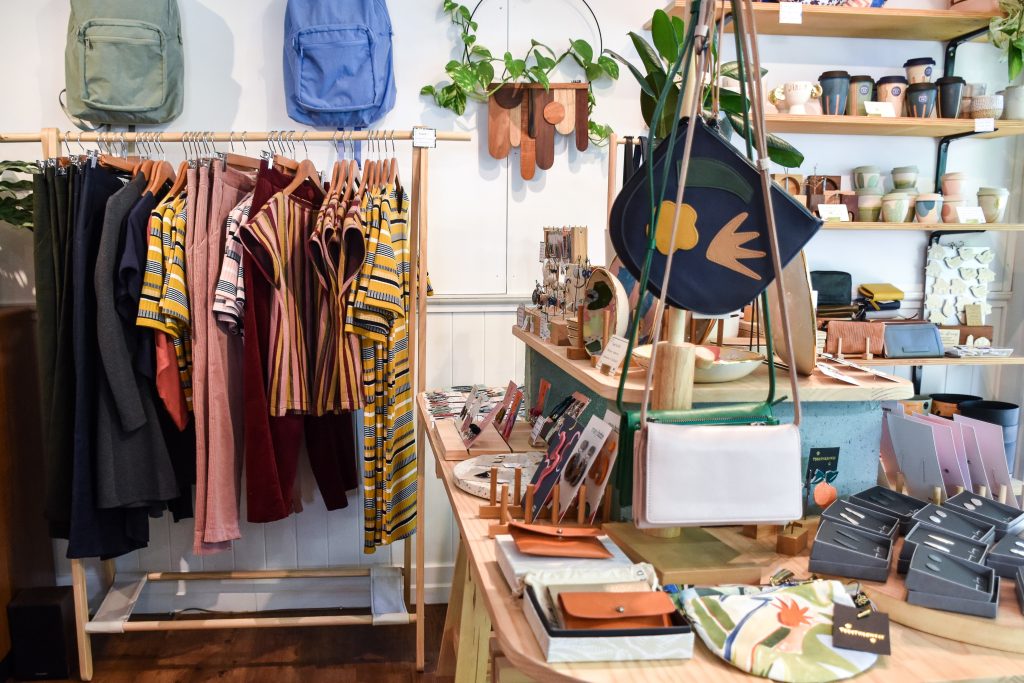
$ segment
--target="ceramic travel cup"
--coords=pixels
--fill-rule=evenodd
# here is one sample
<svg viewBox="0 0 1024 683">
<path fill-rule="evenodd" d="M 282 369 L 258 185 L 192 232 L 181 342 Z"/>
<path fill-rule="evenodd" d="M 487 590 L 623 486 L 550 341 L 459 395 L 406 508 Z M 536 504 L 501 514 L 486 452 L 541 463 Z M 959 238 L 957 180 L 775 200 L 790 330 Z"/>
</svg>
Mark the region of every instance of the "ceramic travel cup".
<svg viewBox="0 0 1024 683">
<path fill-rule="evenodd" d="M 918 118 L 929 118 L 934 115 L 938 85 L 928 82 L 911 83 L 907 88 L 906 99 L 906 108 L 908 116 Z"/>
<path fill-rule="evenodd" d="M 957 118 L 960 112 L 961 102 L 965 85 L 964 79 L 956 76 L 950 76 L 937 79 L 936 84 L 938 88 L 938 104 L 939 116 L 943 118 Z"/>
<path fill-rule="evenodd" d="M 879 194 L 869 193 L 865 190 L 857 190 L 857 220 L 860 222 L 878 222 L 882 203 L 882 196 Z"/>
<path fill-rule="evenodd" d="M 895 223 L 904 222 L 908 211 L 909 199 L 908 195 L 903 192 L 893 192 L 885 195 L 881 198 L 881 215 L 882 221 L 889 223 Z"/>
<path fill-rule="evenodd" d="M 972 118 L 976 119 L 983 118 L 988 118 L 999 119 L 1003 113 L 1004 103 L 1003 95 L 985 95 L 972 98 Z"/>
<path fill-rule="evenodd" d="M 1024 86 L 1010 86 L 1003 91 L 1004 105 L 1002 118 L 1010 120 L 1020 120 L 1024 119 Z"/>
<path fill-rule="evenodd" d="M 910 84 L 931 82 L 935 64 L 935 60 L 929 57 L 923 58 L 916 58 L 908 60 L 903 65 L 906 71 L 906 76 Z"/>
<path fill-rule="evenodd" d="M 774 91 L 774 97 L 776 101 L 785 101 L 787 113 L 793 115 L 802 115 L 808 113 L 806 106 L 809 99 L 818 98 L 821 94 L 821 85 L 808 81 L 792 81 L 777 87 Z"/>
<path fill-rule="evenodd" d="M 862 116 L 866 115 L 865 102 L 872 101 L 874 94 L 874 80 L 871 76 L 865 75 L 853 75 L 850 79 L 847 102 L 846 115 Z"/>
<path fill-rule="evenodd" d="M 902 76 L 887 76 L 879 79 L 876 85 L 877 93 L 876 95 L 877 101 L 892 103 L 896 116 L 899 117 L 903 116 L 904 108 L 904 100 L 908 83 L 907 79 Z"/>
<path fill-rule="evenodd" d="M 965 174 L 961 172 L 951 172 L 944 174 L 941 178 L 941 189 L 944 196 L 954 195 L 958 196 L 960 195 Z"/>
<path fill-rule="evenodd" d="M 919 171 L 918 166 L 906 166 L 902 167 L 897 167 L 892 169 L 891 174 L 894 188 L 898 190 L 904 190 L 916 187 Z"/>
<path fill-rule="evenodd" d="M 915 214 L 917 223 L 932 224 L 940 222 L 943 199 L 942 195 L 935 193 L 925 193 L 918 195 L 915 205 Z"/>
<path fill-rule="evenodd" d="M 941 214 L 943 223 L 959 223 L 959 219 L 956 208 L 964 205 L 964 201 L 960 195 L 944 193 L 943 202 L 941 209 Z"/>
<path fill-rule="evenodd" d="M 819 76 L 819 82 L 821 90 L 821 103 L 823 114 L 828 115 L 844 115 L 846 112 L 851 78 L 849 73 L 841 70 L 835 71 L 826 71 Z"/>
<path fill-rule="evenodd" d="M 861 166 L 853 169 L 852 174 L 852 182 L 855 190 L 867 190 L 878 195 L 882 193 L 882 184 L 881 169 L 877 166 Z"/>
<path fill-rule="evenodd" d="M 1008 188 L 1003 188 L 981 187 L 977 193 L 978 204 L 982 209 L 985 216 L 986 223 L 999 223 L 1003 221 L 1008 202 L 1009 192 Z"/>
</svg>

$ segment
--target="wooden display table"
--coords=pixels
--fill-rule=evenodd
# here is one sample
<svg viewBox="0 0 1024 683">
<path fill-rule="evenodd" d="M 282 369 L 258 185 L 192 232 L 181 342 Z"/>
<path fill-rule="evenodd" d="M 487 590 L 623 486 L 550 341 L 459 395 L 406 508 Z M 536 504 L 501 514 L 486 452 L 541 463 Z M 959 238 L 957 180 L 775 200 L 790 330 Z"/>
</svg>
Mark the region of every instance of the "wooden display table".
<svg viewBox="0 0 1024 683">
<path fill-rule="evenodd" d="M 701 683 L 753 679 L 716 657 L 698 641 L 691 660 L 621 663 L 547 664 L 521 609 L 521 600 L 512 594 L 495 560 L 495 542 L 486 536 L 490 521 L 477 517 L 481 500 L 457 488 L 453 481 L 454 462 L 435 457 L 443 448 L 432 429 L 423 395 L 417 397 L 418 418 L 425 421 L 438 472 L 447 493 L 461 537 L 436 675 L 453 676 L 458 683 L 484 681 L 491 666 L 491 630 L 501 655 L 498 669 L 511 665 L 523 676 L 511 680 L 616 682 L 641 681 L 675 681 Z M 1024 656 L 959 643 L 894 625 L 891 632 L 893 656 L 883 658 L 870 670 L 855 679 L 867 683 L 959 680 L 1020 674 L 1024 669 Z M 764 578 L 782 566 L 791 566 L 800 576 L 806 575 L 806 557 L 780 559 L 765 570 Z M 935 612 L 936 618 L 943 618 L 943 613 Z"/>
</svg>

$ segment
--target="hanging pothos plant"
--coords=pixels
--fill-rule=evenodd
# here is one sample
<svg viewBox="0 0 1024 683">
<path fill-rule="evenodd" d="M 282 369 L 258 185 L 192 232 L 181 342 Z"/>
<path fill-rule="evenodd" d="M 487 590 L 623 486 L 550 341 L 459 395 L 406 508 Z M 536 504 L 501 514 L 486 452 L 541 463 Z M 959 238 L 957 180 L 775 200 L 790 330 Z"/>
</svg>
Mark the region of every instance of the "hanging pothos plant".
<svg viewBox="0 0 1024 683">
<path fill-rule="evenodd" d="M 461 59 L 448 61 L 444 70 L 451 79 L 450 83 L 424 86 L 419 94 L 432 96 L 438 106 L 448 109 L 458 115 L 463 115 L 469 100 L 485 102 L 499 88 L 506 83 L 525 82 L 542 84 L 546 89 L 549 85 L 551 72 L 566 58 L 570 58 L 580 66 L 590 84 L 588 89 L 589 113 L 593 112 L 596 103 L 593 92 L 593 82 L 608 78 L 614 80 L 618 78 L 620 68 L 612 58 L 604 54 L 596 55 L 590 43 L 581 39 L 570 39 L 569 47 L 559 54 L 544 43 L 534 40 L 524 56 L 518 58 L 508 51 L 498 57 L 488 48 L 478 42 L 477 35 L 478 24 L 473 19 L 470 9 L 451 0 L 443 0 L 443 11 L 458 29 L 463 50 Z M 598 142 L 605 140 L 613 132 L 610 127 L 589 119 L 589 137 Z"/>
<path fill-rule="evenodd" d="M 1008 75 L 1011 85 L 1017 78 L 1024 68 L 1024 2 L 1020 0 L 999 0 L 999 8 L 1004 16 L 994 17 L 990 22 L 989 34 L 993 44 L 1006 53 L 1008 64 Z"/>
<path fill-rule="evenodd" d="M 643 119 L 659 139 L 667 135 L 671 129 L 678 99 L 681 95 L 683 74 L 677 74 L 673 81 L 668 82 L 668 73 L 683 47 L 686 26 L 682 20 L 659 9 L 655 11 L 651 23 L 653 46 L 642 36 L 634 32 L 628 34 L 641 61 L 643 72 L 622 56 L 609 50 L 605 51 L 628 68 L 641 88 L 640 106 Z M 744 131 L 743 114 L 750 104 L 740 92 L 718 87 L 718 107 L 725 117 L 719 121 L 728 134 L 731 128 L 742 135 Z M 772 134 L 767 134 L 767 146 L 771 160 L 787 168 L 798 168 L 803 162 L 804 156 L 786 141 Z M 712 44 L 712 72 L 737 80 L 740 76 L 738 62 L 730 62 L 719 65 L 719 53 L 717 44 Z M 666 88 L 671 90 L 660 121 L 652 121 L 657 101 Z M 703 91 L 703 106 L 706 113 L 711 114 L 715 95 L 714 88 L 709 83 Z M 767 72 L 762 68 L 761 77 Z"/>
<path fill-rule="evenodd" d="M 13 226 L 32 229 L 33 225 L 32 188 L 32 180 L 23 177 L 38 172 L 38 167 L 33 163 L 21 161 L 0 161 L 0 222 L 7 223 Z"/>
</svg>

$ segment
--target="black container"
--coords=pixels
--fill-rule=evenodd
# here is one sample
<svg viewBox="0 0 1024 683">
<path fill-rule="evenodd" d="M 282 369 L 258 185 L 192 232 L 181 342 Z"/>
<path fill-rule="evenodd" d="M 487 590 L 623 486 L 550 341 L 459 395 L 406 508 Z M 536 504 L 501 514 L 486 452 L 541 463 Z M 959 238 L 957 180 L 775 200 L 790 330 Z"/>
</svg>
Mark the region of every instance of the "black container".
<svg viewBox="0 0 1024 683">
<path fill-rule="evenodd" d="M 938 90 L 938 86 L 933 83 L 913 83 L 908 86 L 906 96 L 905 104 L 907 113 L 910 117 L 921 118 L 930 118 L 934 114 Z"/>
<path fill-rule="evenodd" d="M 1017 436 L 1020 412 L 1020 405 L 1004 402 L 975 399 L 961 402 L 958 407 L 962 415 L 1001 426 L 1003 430 L 1003 442 L 1008 465 L 1010 472 L 1014 472 Z"/>
<path fill-rule="evenodd" d="M 976 401 L 981 400 L 981 397 L 972 395 L 947 393 L 937 393 L 929 396 L 932 402 L 931 413 L 942 417 L 951 418 L 953 414 L 959 413 L 959 404 L 968 401 Z"/>
<path fill-rule="evenodd" d="M 937 93 L 939 114 L 940 118 L 958 118 L 960 113 L 962 93 L 966 82 L 963 78 L 954 76 L 948 76 L 937 79 L 936 84 L 938 88 L 938 95 Z"/>
<path fill-rule="evenodd" d="M 842 115 L 846 113 L 850 82 L 850 75 L 847 71 L 837 70 L 835 71 L 826 71 L 819 76 L 819 82 L 822 90 L 821 103 L 823 114 L 830 115 Z"/>
</svg>

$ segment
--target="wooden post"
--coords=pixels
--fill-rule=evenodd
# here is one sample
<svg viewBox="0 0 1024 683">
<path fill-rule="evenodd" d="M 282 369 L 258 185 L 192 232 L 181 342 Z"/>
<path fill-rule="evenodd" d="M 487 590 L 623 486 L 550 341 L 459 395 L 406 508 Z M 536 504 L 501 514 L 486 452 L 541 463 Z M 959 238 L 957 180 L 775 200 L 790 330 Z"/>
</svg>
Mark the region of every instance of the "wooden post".
<svg viewBox="0 0 1024 683">
<path fill-rule="evenodd" d="M 606 217 L 610 219 L 611 208 L 617 193 L 617 171 L 618 149 L 619 142 L 618 137 L 614 132 L 608 137 L 608 164 L 607 197 Z M 605 262 L 610 263 L 615 252 L 611 243 L 609 226 L 606 224 L 604 233 L 605 253 Z"/>
<path fill-rule="evenodd" d="M 1006 484 L 1000 484 L 998 491 L 997 501 L 1001 503 L 1006 504 L 1008 499 L 1009 492 L 1008 488 Z"/>
<path fill-rule="evenodd" d="M 93 676 L 93 660 L 90 635 L 84 630 L 89 619 L 88 591 L 85 571 L 82 560 L 71 559 L 71 566 L 76 638 L 78 647 L 79 675 L 83 681 L 90 681 Z"/>
</svg>

